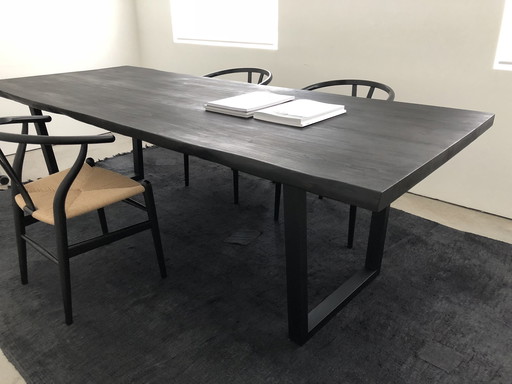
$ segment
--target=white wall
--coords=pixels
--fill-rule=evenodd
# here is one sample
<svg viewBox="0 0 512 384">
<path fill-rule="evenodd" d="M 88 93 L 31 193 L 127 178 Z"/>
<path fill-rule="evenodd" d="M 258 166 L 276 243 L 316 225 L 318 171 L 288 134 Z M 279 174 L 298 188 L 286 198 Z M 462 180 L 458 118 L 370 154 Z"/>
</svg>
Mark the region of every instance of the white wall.
<svg viewBox="0 0 512 384">
<path fill-rule="evenodd" d="M 469 147 L 415 188 L 413 192 L 461 205 L 512 218 L 512 149 L 512 112 L 510 97 L 512 86 L 512 73 L 492 70 L 504 0 L 357 0 L 280 0 L 279 51 L 270 51 L 177 44 L 172 43 L 169 0 L 136 0 L 139 22 L 142 65 L 155 68 L 200 75 L 222 68 L 251 65 L 266 67 L 276 75 L 272 85 L 300 87 L 322 80 L 355 77 L 372 79 L 389 84 L 395 89 L 398 101 L 420 103 L 486 111 L 496 113 L 495 126 Z"/>
<path fill-rule="evenodd" d="M 0 78 L 8 78 L 83 70 L 127 64 L 136 65 L 140 63 L 136 14 L 134 0 L 0 0 Z M 71 129 L 88 134 L 95 134 L 103 131 L 62 116 L 53 115 L 54 119 L 49 128 L 53 133 Z M 0 98 L 0 116 L 28 114 L 28 108 L 20 104 Z M 9 153 L 11 148 L 2 143 L 2 149 Z"/>
</svg>

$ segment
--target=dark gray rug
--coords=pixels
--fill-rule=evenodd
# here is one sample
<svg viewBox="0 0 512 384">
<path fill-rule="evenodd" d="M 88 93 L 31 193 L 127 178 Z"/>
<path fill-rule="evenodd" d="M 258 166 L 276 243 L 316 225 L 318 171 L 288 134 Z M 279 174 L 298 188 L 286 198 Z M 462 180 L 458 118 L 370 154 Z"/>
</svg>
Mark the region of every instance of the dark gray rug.
<svg viewBox="0 0 512 384">
<path fill-rule="evenodd" d="M 181 155 L 156 148 L 145 150 L 146 176 L 154 185 L 169 274 L 165 281 L 159 278 L 149 232 L 72 260 L 75 323 L 71 326 L 64 325 L 56 265 L 31 252 L 28 286 L 20 285 L 7 192 L 0 192 L 1 255 L 0 260 L 0 347 L 29 383 L 436 383 L 512 383 L 512 246 L 448 228 L 393 209 L 381 275 L 302 348 L 287 339 L 283 223 L 273 223 L 273 183 L 243 174 L 240 181 L 240 206 L 232 205 L 230 169 L 191 158 L 191 186 L 183 187 Z M 326 199 L 321 200 L 312 195 L 309 200 L 310 282 L 311 305 L 316 304 L 363 263 L 370 214 L 360 210 L 354 250 L 346 250 L 347 205 Z M 72 223 L 76 235 L 100 230 L 94 215 Z M 107 160 L 108 167 L 129 170 L 131 157 L 126 155 Z M 125 217 L 124 209 L 108 209 L 113 223 Z M 42 228 L 41 236 L 51 238 L 51 231 Z"/>
</svg>

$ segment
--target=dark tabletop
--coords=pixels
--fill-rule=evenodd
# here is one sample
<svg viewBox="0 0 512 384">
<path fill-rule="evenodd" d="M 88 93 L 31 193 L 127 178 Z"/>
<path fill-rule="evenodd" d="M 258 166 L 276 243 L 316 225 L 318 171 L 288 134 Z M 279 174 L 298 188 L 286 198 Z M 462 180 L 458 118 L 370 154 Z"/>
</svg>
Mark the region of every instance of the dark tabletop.
<svg viewBox="0 0 512 384">
<path fill-rule="evenodd" d="M 351 97 L 312 91 L 305 91 L 227 81 L 126 66 L 98 70 L 0 80 L 0 96 L 43 110 L 66 115 L 83 122 L 150 142 L 162 147 L 190 154 L 268 179 L 292 185 L 319 194 L 376 211 L 384 208 L 468 145 L 493 124 L 494 114 L 473 111 Z M 264 90 L 345 105 L 348 113 L 304 128 L 299 128 L 207 112 L 203 109 L 206 102 L 257 90 Z"/>
</svg>

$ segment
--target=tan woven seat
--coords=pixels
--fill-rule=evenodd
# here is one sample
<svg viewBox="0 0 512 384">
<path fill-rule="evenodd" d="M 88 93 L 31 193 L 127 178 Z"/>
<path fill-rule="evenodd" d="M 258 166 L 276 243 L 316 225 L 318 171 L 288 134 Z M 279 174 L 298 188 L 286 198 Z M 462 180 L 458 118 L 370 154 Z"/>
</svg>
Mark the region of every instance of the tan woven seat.
<svg viewBox="0 0 512 384">
<path fill-rule="evenodd" d="M 92 167 L 85 163 L 74 181 L 67 195 L 65 207 L 66 217 L 71 218 L 93 211 L 134 196 L 144 192 L 144 187 L 139 183 L 129 178 L 112 171 L 97 167 Z M 37 210 L 32 213 L 33 218 L 54 226 L 53 204 L 56 190 L 69 171 L 69 169 L 48 176 L 44 178 L 25 184 L 25 186 L 31 197 Z M 22 197 L 19 193 L 15 198 L 16 202 L 20 208 L 24 209 L 26 204 Z"/>
</svg>

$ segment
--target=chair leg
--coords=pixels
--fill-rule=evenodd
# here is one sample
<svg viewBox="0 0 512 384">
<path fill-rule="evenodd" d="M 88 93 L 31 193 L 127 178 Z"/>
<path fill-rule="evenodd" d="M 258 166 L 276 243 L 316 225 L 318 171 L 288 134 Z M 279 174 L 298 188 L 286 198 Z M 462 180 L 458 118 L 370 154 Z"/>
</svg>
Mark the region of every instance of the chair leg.
<svg viewBox="0 0 512 384">
<path fill-rule="evenodd" d="M 281 190 L 282 186 L 281 183 L 275 182 L 275 191 L 274 210 L 274 221 L 276 221 L 276 223 L 279 219 L 280 203 L 281 197 Z"/>
<path fill-rule="evenodd" d="M 15 227 L 15 233 L 17 245 L 18 255 L 18 259 L 20 272 L 21 282 L 24 285 L 28 283 L 28 275 L 27 254 L 27 250 L 26 241 L 22 237 L 25 233 L 25 224 L 24 219 L 25 219 L 23 211 L 17 206 L 13 206 L 14 212 L 13 212 Z"/>
<path fill-rule="evenodd" d="M 62 297 L 65 315 L 65 323 L 70 326 L 73 322 L 71 287 L 70 270 L 70 265 L 68 251 L 67 229 L 64 223 L 63 225 L 55 224 L 57 251 L 57 255 L 59 267 L 61 290 Z"/>
<path fill-rule="evenodd" d="M 183 154 L 184 166 L 184 174 L 185 186 L 189 186 L 189 155 L 187 154 Z"/>
<path fill-rule="evenodd" d="M 239 177 L 238 170 L 232 169 L 233 179 L 233 188 L 234 204 L 238 204 L 239 202 Z"/>
<path fill-rule="evenodd" d="M 108 227 L 107 220 L 106 222 L 106 217 L 105 213 L 104 208 L 101 208 L 97 210 L 101 227 L 102 231 L 103 234 L 107 234 L 109 232 Z"/>
<path fill-rule="evenodd" d="M 353 205 L 350 205 L 349 219 L 348 238 L 347 244 L 347 248 L 351 249 L 353 246 L 355 227 L 356 218 L 357 210 L 357 206 Z"/>
<path fill-rule="evenodd" d="M 144 179 L 143 184 L 145 188 L 144 197 L 149 220 L 151 225 L 151 231 L 152 235 L 158 263 L 161 277 L 166 279 L 167 274 L 163 252 L 163 250 L 158 222 L 152 187 L 150 182 Z"/>
</svg>

